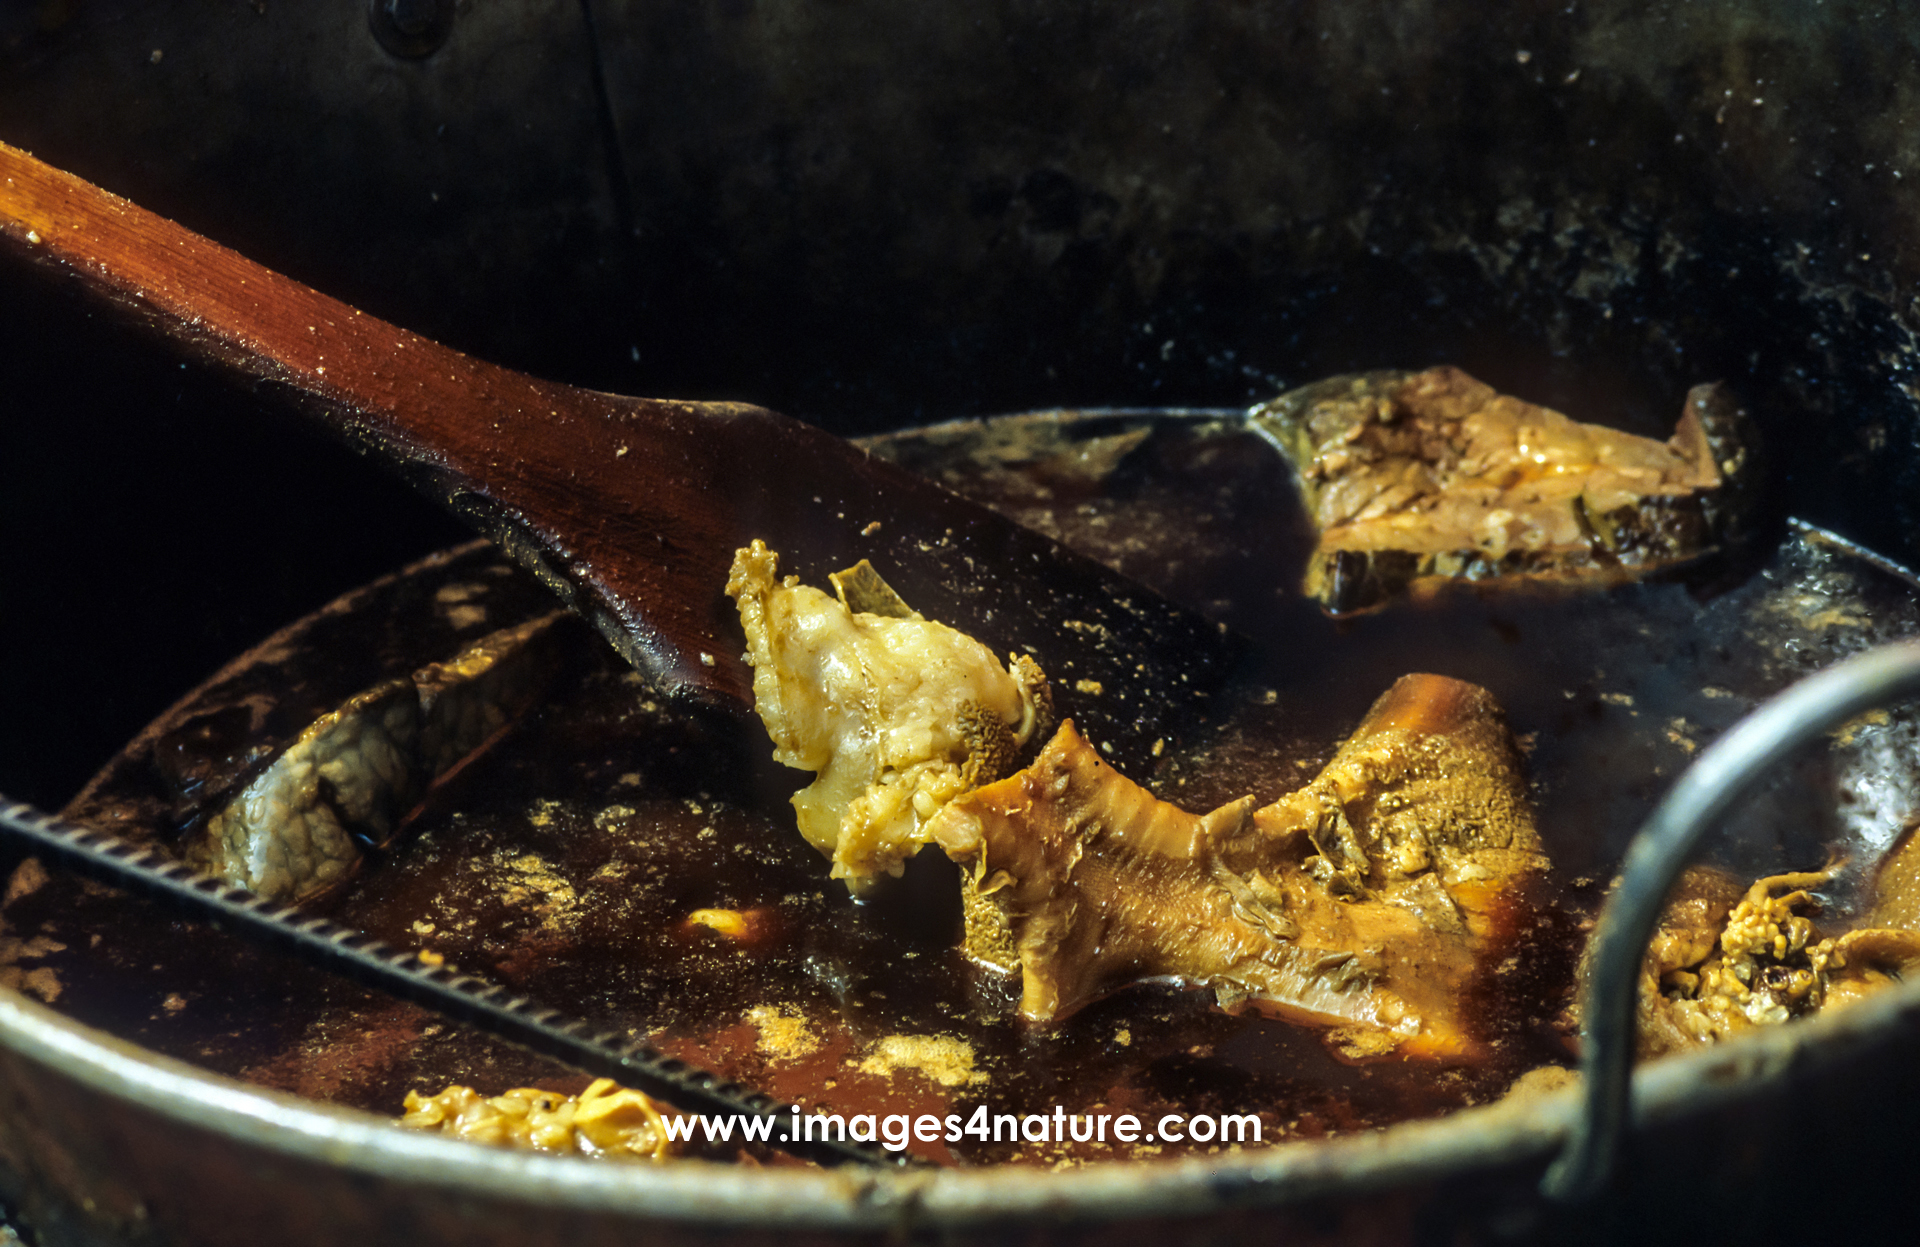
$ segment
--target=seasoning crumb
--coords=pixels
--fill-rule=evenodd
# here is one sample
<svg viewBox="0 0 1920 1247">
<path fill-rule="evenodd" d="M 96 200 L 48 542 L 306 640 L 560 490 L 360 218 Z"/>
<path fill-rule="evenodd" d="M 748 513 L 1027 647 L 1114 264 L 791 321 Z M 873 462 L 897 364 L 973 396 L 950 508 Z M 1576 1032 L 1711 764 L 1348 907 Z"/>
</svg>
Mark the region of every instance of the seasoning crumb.
<svg viewBox="0 0 1920 1247">
<path fill-rule="evenodd" d="M 1105 691 L 1101 682 L 1095 680 L 1082 678 L 1076 681 L 1074 686 L 1077 692 L 1093 695 L 1100 695 Z"/>
<path fill-rule="evenodd" d="M 1117 1030 L 1114 1035 L 1114 1042 L 1121 1046 L 1130 1046 L 1131 1042 L 1131 1033 L 1129 1028 L 1122 1027 Z"/>
<path fill-rule="evenodd" d="M 804 1014 L 796 1007 L 789 1005 L 758 1005 L 747 1010 L 745 1016 L 758 1030 L 757 1049 L 764 1056 L 775 1059 L 790 1060 L 806 1057 L 821 1047 L 821 1040 L 806 1023 Z"/>
<path fill-rule="evenodd" d="M 989 1081 L 986 1073 L 975 1070 L 975 1055 L 972 1045 L 954 1036 L 920 1036 L 897 1034 L 884 1037 L 875 1045 L 873 1053 L 857 1065 L 860 1072 L 889 1078 L 900 1069 L 913 1069 L 939 1085 L 951 1087 Z"/>
<path fill-rule="evenodd" d="M 54 969 L 44 966 L 25 971 L 16 966 L 0 966 L 0 986 L 35 994 L 48 1004 L 55 1004 L 64 989 Z"/>
<path fill-rule="evenodd" d="M 1885 709 L 1874 709 L 1860 715 L 1828 733 L 1836 745 L 1844 748 L 1853 744 L 1858 735 L 1868 726 L 1885 726 L 1891 721 Z"/>
<path fill-rule="evenodd" d="M 0 899 L 0 907 L 9 906 L 18 900 L 36 891 L 48 881 L 48 873 L 37 858 L 29 857 L 23 860 L 8 880 L 4 894 Z"/>
<path fill-rule="evenodd" d="M 416 952 L 416 957 L 422 964 L 435 967 L 443 966 L 446 958 L 441 954 L 431 949 L 421 949 Z"/>
<path fill-rule="evenodd" d="M 37 231 L 30 229 L 26 235 L 26 241 L 31 245 L 37 245 L 42 242 L 42 238 Z"/>
<path fill-rule="evenodd" d="M 699 657 L 702 664 L 708 667 L 715 666 L 716 661 L 713 655 L 708 652 L 700 652 Z"/>
<path fill-rule="evenodd" d="M 734 909 L 714 908 L 701 908 L 690 912 L 684 922 L 689 926 L 703 927 L 729 939 L 740 941 L 748 937 L 753 921 L 750 913 Z"/>
<path fill-rule="evenodd" d="M 873 521 L 866 525 L 862 530 L 861 535 L 870 537 L 876 534 L 880 531 L 882 526 L 879 521 Z"/>
</svg>

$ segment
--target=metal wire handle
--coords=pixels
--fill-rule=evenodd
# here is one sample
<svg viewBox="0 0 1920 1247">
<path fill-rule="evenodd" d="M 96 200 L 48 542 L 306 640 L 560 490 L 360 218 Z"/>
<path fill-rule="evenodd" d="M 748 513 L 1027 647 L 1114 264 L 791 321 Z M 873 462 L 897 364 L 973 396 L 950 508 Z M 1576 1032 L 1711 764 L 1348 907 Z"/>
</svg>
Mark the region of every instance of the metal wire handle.
<svg viewBox="0 0 1920 1247">
<path fill-rule="evenodd" d="M 590 1073 L 637 1088 L 689 1112 L 769 1120 L 758 1136 L 776 1147 L 824 1165 L 908 1166 L 919 1162 L 904 1151 L 890 1156 L 877 1145 L 795 1133 L 801 1115 L 791 1106 L 668 1056 L 615 1032 L 603 1031 L 441 962 L 435 962 L 240 889 L 95 829 L 83 827 L 0 795 L 0 842 L 13 842 L 87 877 L 152 898 L 246 939 L 293 954 L 300 959 Z"/>
<path fill-rule="evenodd" d="M 1610 1178 L 1629 1110 L 1634 1008 L 1641 963 L 1667 893 L 1700 837 L 1780 762 L 1810 740 L 1868 710 L 1920 694 L 1920 642 L 1903 642 L 1870 650 L 1798 682 L 1745 718 L 1698 757 L 1646 822 L 1628 848 L 1620 882 L 1603 909 L 1596 932 L 1591 972 L 1582 1002 L 1584 1102 L 1564 1151 L 1543 1178 L 1541 1191 L 1551 1199 L 1574 1202 L 1596 1195 Z"/>
</svg>

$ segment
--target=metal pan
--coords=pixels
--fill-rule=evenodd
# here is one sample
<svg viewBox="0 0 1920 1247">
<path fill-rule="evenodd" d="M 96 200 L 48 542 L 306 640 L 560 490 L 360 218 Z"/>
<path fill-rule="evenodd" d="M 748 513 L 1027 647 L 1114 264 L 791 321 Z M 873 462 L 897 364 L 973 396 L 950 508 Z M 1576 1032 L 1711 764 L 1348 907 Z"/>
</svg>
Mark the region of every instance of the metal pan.
<svg viewBox="0 0 1920 1247">
<path fill-rule="evenodd" d="M 1403 1239 L 1446 1225 L 1464 1232 L 1573 1235 L 1620 1218 L 1656 1217 L 1676 1231 L 1746 1215 L 1744 1200 L 1701 1200 L 1702 1180 L 1732 1191 L 1766 1156 L 1728 1152 L 1708 1176 L 1667 1163 L 1665 1153 L 1784 1112 L 1796 1152 L 1821 1153 L 1823 1133 L 1806 1133 L 1800 1107 L 1897 1066 L 1914 1003 L 1904 991 L 1851 1012 L 1654 1068 L 1639 1083 L 1641 1131 L 1600 1211 L 1569 1212 L 1537 1188 L 1578 1107 L 1569 1094 L 1541 1095 L 1345 1137 L 1218 1155 L 1047 1172 L 1006 1165 L 914 1175 L 807 1174 L 702 1164 L 618 1172 L 421 1138 L 314 1095 L 372 1108 L 381 1082 L 418 1073 L 419 1027 L 380 1003 L 236 952 L 218 938 L 127 914 L 125 904 L 52 879 L 8 910 L 15 920 L 46 913 L 45 937 L 72 946 L 31 962 L 60 976 L 62 1009 L 145 1040 L 144 1051 L 22 1001 L 7 1016 L 16 1053 L 5 1159 L 25 1180 L 13 1194 L 38 1224 L 175 1241 L 337 1241 L 341 1233 L 453 1241 L 480 1232 L 572 1235 L 822 1233 L 851 1238 L 887 1233 L 970 1239 L 1269 1234 L 1275 1226 Z M 1682 583 L 1640 586 L 1577 602 L 1471 595 L 1438 614 L 1337 625 L 1283 605 L 1289 580 L 1276 551 L 1300 550 L 1282 470 L 1229 412 L 1061 411 L 942 427 L 882 440 L 876 448 L 1010 506 L 1025 498 L 1025 518 L 1161 577 L 1178 567 L 1176 590 L 1256 633 L 1276 660 L 1256 678 L 1305 742 L 1358 714 L 1388 674 L 1437 665 L 1495 686 L 1523 730 L 1540 730 L 1532 761 L 1555 853 L 1570 874 L 1601 872 L 1691 749 L 1802 672 L 1918 626 L 1912 579 L 1829 535 L 1797 525 L 1762 571 L 1718 595 Z M 483 547 L 467 547 L 375 583 L 244 655 L 143 733 L 76 802 L 70 813 L 133 836 L 165 835 L 180 813 L 154 759 L 215 722 L 294 723 L 389 667 L 402 669 L 459 636 L 544 608 L 542 596 Z M 1805 822 L 1843 789 L 1916 783 L 1888 746 L 1914 726 L 1901 716 L 1875 737 L 1815 759 L 1742 829 L 1729 860 L 1752 869 L 1836 839 L 1864 846 L 1890 832 L 1870 820 Z M 476 1079 L 539 1077 L 510 1056 L 466 1043 L 446 1058 Z M 334 1042 L 316 1053 L 314 1021 L 287 1022 L 287 998 L 319 997 Z M 588 791 L 636 762 L 624 754 L 571 759 Z M 241 1162 L 253 1167 L 249 1210 L 214 1196 Z M 586 991 L 550 964 L 539 975 L 547 991 Z M 1316 677 L 1301 657 L 1335 653 L 1341 670 Z M 302 1228 L 292 1210 L 318 1206 L 333 1219 Z M 260 1081 L 307 1090 L 301 1099 L 260 1090 Z M 1260 593 L 1209 590 L 1245 584 L 1263 567 Z M 249 1074 L 252 1087 L 207 1074 L 206 1068 Z M 1542 990 L 1571 988 L 1566 961 Z M 187 1129 L 192 1148 L 159 1143 Z"/>
</svg>

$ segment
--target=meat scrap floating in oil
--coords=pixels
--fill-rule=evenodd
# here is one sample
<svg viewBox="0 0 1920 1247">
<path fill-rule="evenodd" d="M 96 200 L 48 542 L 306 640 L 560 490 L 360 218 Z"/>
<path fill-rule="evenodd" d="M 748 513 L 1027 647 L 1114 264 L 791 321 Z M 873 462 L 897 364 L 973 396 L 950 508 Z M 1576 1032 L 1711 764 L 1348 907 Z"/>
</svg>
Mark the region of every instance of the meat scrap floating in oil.
<svg viewBox="0 0 1920 1247">
<path fill-rule="evenodd" d="M 339 889 L 360 869 L 368 853 L 392 844 L 404 819 L 434 782 L 489 746 L 535 700 L 554 672 L 557 644 L 569 615 L 557 612 L 486 635 L 449 659 L 363 691 L 313 722 L 285 747 L 255 761 L 259 771 L 186 836 L 183 856 L 196 867 L 274 902 L 305 902 Z"/>
<path fill-rule="evenodd" d="M 1822 933 L 1817 923 L 1823 907 L 1816 893 L 1837 874 L 1833 869 L 1765 876 L 1743 889 L 1733 876 L 1713 867 L 1690 867 L 1675 887 L 1644 958 L 1636 1018 L 1638 1055 L 1649 1058 L 1724 1041 L 1744 1031 L 1855 1003 L 1920 971 L 1920 931 L 1908 929 L 1910 899 L 1899 886 L 1900 877 L 1914 871 L 1912 844 L 1892 853 L 1878 871 L 1878 898 L 1858 927 L 1835 934 Z"/>
<path fill-rule="evenodd" d="M 409 1091 L 401 1124 L 410 1128 L 442 1133 L 477 1142 L 553 1153 L 629 1159 L 663 1160 L 677 1152 L 659 1108 L 644 1093 L 619 1087 L 608 1079 L 597 1079 L 579 1094 L 563 1095 L 537 1088 L 514 1088 L 498 1096 L 484 1097 L 467 1086 L 450 1086 L 430 1097 Z"/>
<path fill-rule="evenodd" d="M 1595 425 L 1502 394 L 1451 366 L 1420 372 L 1382 372 L 1331 378 L 1282 395 L 1252 410 L 1252 421 L 1293 464 L 1303 501 L 1319 534 L 1302 590 L 1333 613 L 1366 609 L 1447 580 L 1522 578 L 1570 583 L 1614 583 L 1694 561 L 1740 539 L 1760 469 L 1751 423 L 1722 385 L 1702 385 L 1690 391 L 1675 433 L 1664 443 Z"/>
</svg>

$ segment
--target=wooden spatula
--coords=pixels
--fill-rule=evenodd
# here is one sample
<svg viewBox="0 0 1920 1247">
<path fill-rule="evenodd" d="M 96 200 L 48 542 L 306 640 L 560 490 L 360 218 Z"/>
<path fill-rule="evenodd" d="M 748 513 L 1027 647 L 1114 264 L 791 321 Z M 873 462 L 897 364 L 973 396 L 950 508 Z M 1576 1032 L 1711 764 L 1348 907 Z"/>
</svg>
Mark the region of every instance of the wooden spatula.
<svg viewBox="0 0 1920 1247">
<path fill-rule="evenodd" d="M 0 252 L 35 260 L 130 313 L 193 357 L 216 364 L 349 439 L 494 539 L 597 627 L 627 659 L 671 694 L 746 706 L 752 699 L 739 626 L 723 588 L 734 549 L 758 536 L 783 553 L 783 569 L 821 584 L 825 573 L 867 558 L 913 607 L 1006 651 L 1031 651 L 1052 679 L 1061 709 L 1124 766 L 1139 761 L 1222 680 L 1234 646 L 1222 631 L 1091 560 L 803 423 L 755 406 L 629 398 L 548 382 L 474 359 L 357 311 L 3 143 L 0 147 Z"/>
</svg>

